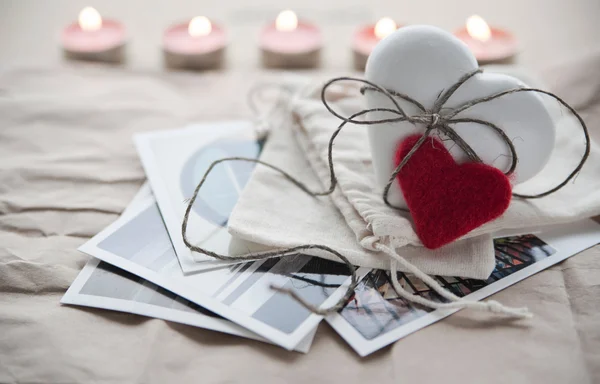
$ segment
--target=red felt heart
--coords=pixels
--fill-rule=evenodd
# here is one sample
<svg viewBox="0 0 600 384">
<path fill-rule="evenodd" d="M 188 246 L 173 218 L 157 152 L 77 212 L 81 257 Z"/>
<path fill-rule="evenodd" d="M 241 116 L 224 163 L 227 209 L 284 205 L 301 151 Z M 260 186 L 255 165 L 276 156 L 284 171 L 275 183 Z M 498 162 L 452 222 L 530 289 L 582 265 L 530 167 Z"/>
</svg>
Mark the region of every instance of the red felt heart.
<svg viewBox="0 0 600 384">
<path fill-rule="evenodd" d="M 498 169 L 481 163 L 473 163 L 457 164 L 445 147 L 439 140 L 432 137 L 426 140 L 423 144 L 412 156 L 397 176 L 402 191 L 415 224 L 415 231 L 426 248 L 436 249 L 457 239 L 485 223 L 498 217 L 508 208 L 511 197 L 511 187 L 509 179 Z M 396 151 L 395 164 L 398 165 L 422 135 L 412 135 L 401 142 Z"/>
</svg>

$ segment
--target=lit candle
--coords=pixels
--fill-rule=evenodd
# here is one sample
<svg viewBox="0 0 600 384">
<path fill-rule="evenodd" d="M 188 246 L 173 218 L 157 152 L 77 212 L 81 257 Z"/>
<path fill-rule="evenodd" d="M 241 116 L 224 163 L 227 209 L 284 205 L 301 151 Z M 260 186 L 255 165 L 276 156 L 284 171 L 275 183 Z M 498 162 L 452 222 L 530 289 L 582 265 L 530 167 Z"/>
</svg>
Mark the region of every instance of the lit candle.
<svg viewBox="0 0 600 384">
<path fill-rule="evenodd" d="M 78 21 L 71 24 L 64 29 L 61 38 L 64 53 L 67 58 L 81 60 L 99 61 L 116 63 L 123 61 L 125 41 L 125 30 L 122 24 L 113 20 L 102 19 L 97 10 L 91 7 L 86 7 L 79 14 Z"/>
<path fill-rule="evenodd" d="M 452 34 L 432 26 L 408 26 L 399 29 L 383 40 L 376 46 L 369 58 L 365 72 L 366 79 L 388 90 L 410 96 L 427 110 L 432 110 L 442 92 L 452 88 L 461 77 L 476 70 L 479 65 L 468 47 Z M 515 171 L 511 178 L 513 185 L 525 182 L 537 174 L 546 164 L 554 147 L 555 129 L 553 121 L 540 96 L 531 92 L 520 92 L 507 95 L 489 102 L 477 104 L 458 114 L 456 118 L 475 118 L 489 122 L 501 128 L 514 145 L 518 159 Z M 382 191 L 396 166 L 394 158 L 399 145 L 409 135 L 425 133 L 426 123 L 399 122 L 375 124 L 367 127 L 377 184 Z M 485 125 L 473 122 L 451 124 L 457 134 L 476 152 L 483 162 L 504 171 L 508 170 L 512 162 L 511 152 L 496 131 Z M 456 90 L 440 111 L 441 116 L 470 101 L 524 86 L 522 82 L 508 75 L 484 72 L 475 75 Z M 369 91 L 365 93 L 368 108 L 395 108 L 382 93 Z M 470 161 L 465 152 L 450 139 L 443 142 L 458 163 Z M 389 201 L 394 205 L 407 207 L 397 182 L 393 182 L 389 194 Z M 409 115 L 419 115 L 423 113 L 412 104 L 398 98 L 398 102 Z M 381 120 L 397 116 L 384 111 L 368 113 L 369 120 Z"/>
<path fill-rule="evenodd" d="M 494 62 L 499 62 L 508 61 L 517 54 L 517 45 L 516 40 L 512 34 L 503 29 L 490 27 L 483 18 L 477 15 L 473 15 L 467 19 L 465 27 L 455 33 L 457 37 L 467 44 L 480 64 L 486 64 Z"/>
<path fill-rule="evenodd" d="M 203 16 L 196 16 L 188 22 L 171 26 L 165 33 L 163 39 L 163 48 L 165 63 L 167 67 L 174 68 L 197 69 L 207 69 L 221 67 L 227 43 L 227 38 L 224 29 Z"/>
<path fill-rule="evenodd" d="M 299 20 L 294 12 L 290 10 L 285 10 L 278 15 L 275 22 L 265 27 L 262 31 L 260 37 L 260 47 L 262 51 L 263 64 L 268 67 L 287 68 L 308 68 L 317 66 L 320 58 L 320 53 L 322 45 L 322 39 L 320 31 L 316 26 L 305 21 Z"/>
<path fill-rule="evenodd" d="M 395 31 L 398 27 L 395 21 L 388 17 L 383 17 L 374 25 L 367 25 L 360 28 L 355 33 L 352 44 L 354 59 L 354 65 L 357 70 L 364 70 L 368 57 L 373 49 L 379 41 Z"/>
</svg>

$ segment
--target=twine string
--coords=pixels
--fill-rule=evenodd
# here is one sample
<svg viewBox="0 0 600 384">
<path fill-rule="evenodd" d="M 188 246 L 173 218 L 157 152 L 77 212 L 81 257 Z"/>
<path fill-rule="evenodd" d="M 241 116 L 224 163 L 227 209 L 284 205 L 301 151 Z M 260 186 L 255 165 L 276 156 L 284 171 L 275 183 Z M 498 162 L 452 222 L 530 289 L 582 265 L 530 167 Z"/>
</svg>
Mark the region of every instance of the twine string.
<svg viewBox="0 0 600 384">
<path fill-rule="evenodd" d="M 568 184 L 580 171 L 589 157 L 591 148 L 589 132 L 587 126 L 576 110 L 558 96 L 550 92 L 535 88 L 523 87 L 506 90 L 487 96 L 470 100 L 455 108 L 444 108 L 445 104 L 456 91 L 466 82 L 483 70 L 477 69 L 463 76 L 447 90 L 440 93 L 431 110 L 427 110 L 422 104 L 402 93 L 386 90 L 367 80 L 348 77 L 341 77 L 330 80 L 325 86 L 326 87 L 342 81 L 350 81 L 367 84 L 361 88 L 361 93 L 372 91 L 381 93 L 391 101 L 394 97 L 407 101 L 423 112 L 422 114 L 408 117 L 394 99 L 393 103 L 397 110 L 382 108 L 374 108 L 362 110 L 370 112 L 389 112 L 397 114 L 396 118 L 373 120 L 364 120 L 359 123 L 352 118 L 346 119 L 327 105 L 327 101 L 322 91 L 322 100 L 328 110 L 343 120 L 342 124 L 349 123 L 368 125 L 408 121 L 413 124 L 421 123 L 426 125 L 424 136 L 429 135 L 434 128 L 439 131 L 457 144 L 473 162 L 482 162 L 478 155 L 458 134 L 450 125 L 460 123 L 475 123 L 492 129 L 508 147 L 511 155 L 511 164 L 505 175 L 509 176 L 516 170 L 518 159 L 516 149 L 513 142 L 500 127 L 486 120 L 468 117 L 460 118 L 456 116 L 474 106 L 500 98 L 510 94 L 515 94 L 521 92 L 531 92 L 545 95 L 552 98 L 574 115 L 582 129 L 585 141 L 584 153 L 576 166 L 565 179 L 555 186 L 545 191 L 534 194 L 521 194 L 513 193 L 514 197 L 529 199 L 545 197 L 559 190 Z M 384 188 L 383 199 L 387 206 L 399 209 L 389 203 L 388 198 L 389 191 L 398 174 L 408 161 L 403 160 L 395 169 Z M 410 158 L 415 151 L 410 151 L 405 157 Z M 418 141 L 414 146 L 419 146 L 423 143 Z M 445 112 L 441 113 L 442 108 Z"/>
<path fill-rule="evenodd" d="M 280 168 L 265 162 L 253 158 L 237 157 L 229 157 L 216 160 L 209 167 L 195 189 L 193 194 L 189 201 L 185 211 L 182 226 L 182 236 L 184 244 L 192 251 L 204 254 L 219 260 L 247 262 L 299 254 L 303 251 L 320 250 L 328 253 L 336 257 L 346 264 L 351 276 L 351 281 L 343 297 L 335 304 L 328 308 L 322 309 L 306 301 L 293 290 L 272 285 L 271 288 L 281 293 L 287 294 L 291 296 L 303 306 L 312 312 L 321 315 L 325 315 L 342 309 L 352 296 L 358 283 L 355 266 L 348 259 L 337 251 L 328 246 L 315 244 L 309 244 L 269 251 L 249 253 L 244 255 L 225 255 L 214 252 L 191 243 L 187 236 L 187 230 L 188 222 L 191 210 L 198 196 L 199 192 L 212 170 L 220 163 L 235 161 L 256 163 L 267 167 L 279 173 L 285 178 L 302 190 L 312 196 L 317 196 L 307 186 Z"/>
<path fill-rule="evenodd" d="M 457 144 L 473 162 L 483 162 L 470 145 L 453 129 L 451 125 L 464 122 L 476 123 L 494 130 L 505 143 L 510 151 L 512 160 L 509 169 L 505 173 L 508 177 L 515 171 L 518 159 L 514 144 L 501 128 L 490 122 L 480 119 L 465 117 L 455 117 L 460 113 L 478 104 L 487 102 L 516 92 L 537 92 L 551 97 L 556 100 L 576 117 L 582 128 L 585 140 L 585 151 L 576 168 L 558 185 L 546 191 L 531 195 L 512 194 L 520 198 L 540 198 L 560 190 L 579 173 L 590 154 L 590 138 L 586 124 L 575 110 L 559 97 L 549 92 L 533 88 L 515 88 L 484 97 L 471 100 L 456 108 L 449 110 L 443 106 L 463 84 L 482 70 L 478 69 L 463 76 L 451 87 L 440 93 L 430 111 L 416 100 L 405 94 L 395 91 L 388 90 L 368 80 L 350 77 L 340 77 L 329 80 L 321 89 L 321 100 L 326 109 L 333 115 L 342 121 L 333 133 L 328 144 L 328 166 L 330 174 L 330 186 L 323 191 L 313 191 L 299 180 L 277 166 L 253 158 L 235 157 L 222 158 L 213 162 L 202 177 L 187 205 L 182 224 L 182 237 L 185 244 L 191 251 L 198 252 L 220 260 L 246 262 L 295 255 L 304 252 L 317 250 L 328 253 L 345 263 L 351 275 L 351 281 L 342 297 L 332 306 L 325 308 L 318 307 L 308 302 L 293 290 L 275 286 L 270 287 L 278 292 L 289 295 L 309 311 L 323 316 L 341 310 L 351 298 L 358 283 L 356 269 L 347 258 L 331 247 L 317 244 L 307 244 L 269 251 L 249 253 L 235 256 L 219 254 L 191 243 L 187 236 L 187 229 L 190 212 L 204 183 L 211 172 L 219 163 L 230 161 L 252 162 L 269 168 L 278 173 L 308 195 L 315 197 L 330 195 L 338 184 L 334 169 L 333 152 L 334 140 L 348 123 L 359 125 L 373 125 L 385 123 L 406 122 L 426 125 L 425 132 L 394 170 L 383 192 L 383 200 L 389 206 L 393 207 L 388 200 L 388 194 L 392 184 L 402 169 L 435 129 Z M 495 301 L 475 302 L 458 297 L 441 286 L 437 281 L 414 266 L 396 252 L 397 245 L 391 237 L 389 247 L 381 243 L 376 244 L 377 249 L 390 257 L 392 284 L 400 296 L 409 301 L 432 308 L 470 308 L 504 314 L 508 316 L 520 318 L 532 317 L 526 308 L 509 308 Z M 329 87 L 343 81 L 357 82 L 362 84 L 361 93 L 373 91 L 383 94 L 392 104 L 393 108 L 375 108 L 365 109 L 346 117 L 334 110 L 327 100 L 326 93 Z M 412 273 L 448 301 L 448 303 L 439 303 L 410 293 L 403 289 L 397 278 L 397 265 Z M 401 106 L 397 99 L 404 100 L 417 108 L 421 113 L 410 117 Z M 380 119 L 356 119 L 372 112 L 385 112 L 396 116 Z"/>
</svg>

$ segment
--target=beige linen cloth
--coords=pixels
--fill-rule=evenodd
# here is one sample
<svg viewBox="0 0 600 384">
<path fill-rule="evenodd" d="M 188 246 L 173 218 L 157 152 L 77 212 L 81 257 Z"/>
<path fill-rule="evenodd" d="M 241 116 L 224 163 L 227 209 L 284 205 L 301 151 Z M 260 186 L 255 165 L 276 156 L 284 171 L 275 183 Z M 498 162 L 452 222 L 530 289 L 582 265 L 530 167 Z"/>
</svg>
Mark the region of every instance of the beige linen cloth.
<svg viewBox="0 0 600 384">
<path fill-rule="evenodd" d="M 458 313 L 362 360 L 326 324 L 321 325 L 310 353 L 306 355 L 285 351 L 275 346 L 164 321 L 108 311 L 61 306 L 59 300 L 88 258 L 75 249 L 119 216 L 145 178 L 130 138 L 136 132 L 180 127 L 188 122 L 251 117 L 244 96 L 253 84 L 269 76 L 251 73 L 204 74 L 200 75 L 136 73 L 105 69 L 0 69 L 0 383 L 316 383 L 412 382 L 427 383 L 599 383 L 600 375 L 600 251 L 597 246 L 494 295 L 494 299 L 511 306 L 528 306 L 537 316 L 520 326 L 505 326 L 499 319 L 476 313 Z M 600 139 L 600 51 L 593 56 L 557 68 L 544 77 L 554 90 L 583 112 L 595 136 Z"/>
</svg>

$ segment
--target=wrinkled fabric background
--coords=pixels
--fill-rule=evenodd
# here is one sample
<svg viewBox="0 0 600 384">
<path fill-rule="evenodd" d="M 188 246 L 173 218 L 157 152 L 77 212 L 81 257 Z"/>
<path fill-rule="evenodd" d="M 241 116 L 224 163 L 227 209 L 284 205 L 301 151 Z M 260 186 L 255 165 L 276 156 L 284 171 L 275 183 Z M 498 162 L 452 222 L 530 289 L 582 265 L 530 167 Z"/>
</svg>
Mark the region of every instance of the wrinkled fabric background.
<svg viewBox="0 0 600 384">
<path fill-rule="evenodd" d="M 97 68 L 72 68 L 51 70 L 6 69 L 0 72 L 0 383 L 73 383 L 254 382 L 258 383 L 375 382 L 498 382 L 591 383 L 600 381 L 600 247 L 595 247 L 497 294 L 494 298 L 510 306 L 528 306 L 537 316 L 527 323 L 510 325 L 494 317 L 462 311 L 362 360 L 327 325 L 321 324 L 312 350 L 306 355 L 284 351 L 278 347 L 172 323 L 119 313 L 61 306 L 58 301 L 87 259 L 75 249 L 117 217 L 143 182 L 144 175 L 130 138 L 133 132 L 179 127 L 189 121 L 251 117 L 245 103 L 246 90 L 263 75 L 249 73 L 206 74 L 202 75 L 133 73 Z M 596 138 L 600 138 L 600 51 L 584 59 L 544 73 L 544 80 L 583 113 Z"/>
</svg>

